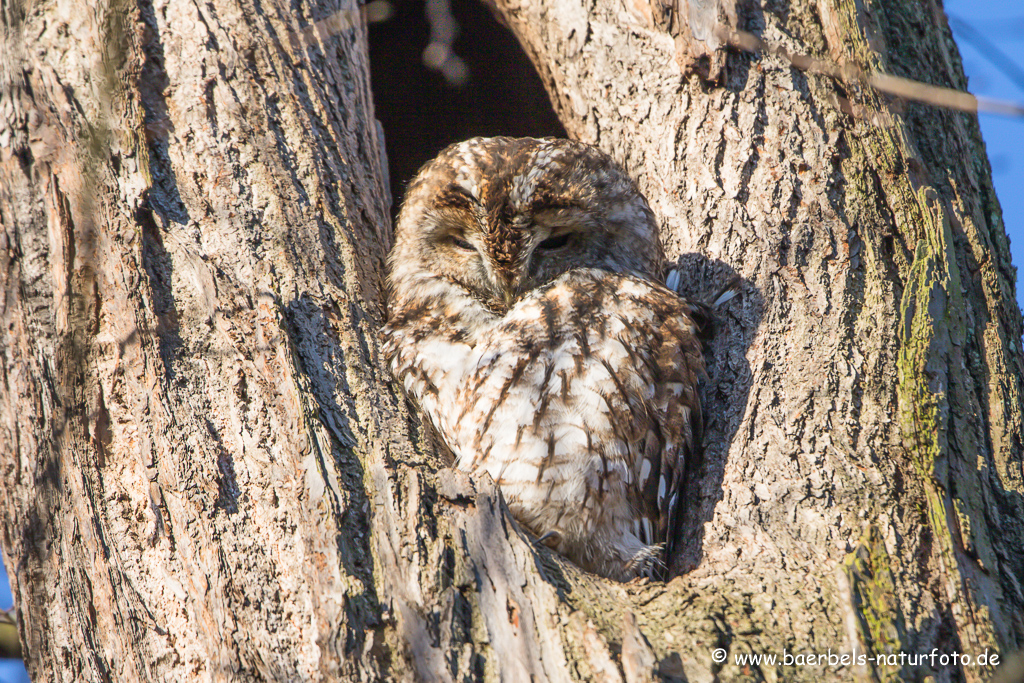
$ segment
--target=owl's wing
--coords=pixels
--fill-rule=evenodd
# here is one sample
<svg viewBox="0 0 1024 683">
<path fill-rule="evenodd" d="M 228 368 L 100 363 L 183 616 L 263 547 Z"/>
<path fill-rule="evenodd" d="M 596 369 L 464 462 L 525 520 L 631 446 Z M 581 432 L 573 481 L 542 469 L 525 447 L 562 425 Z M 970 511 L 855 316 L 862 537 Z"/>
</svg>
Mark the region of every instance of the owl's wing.
<svg viewBox="0 0 1024 683">
<path fill-rule="evenodd" d="M 653 538 L 641 538 L 648 543 L 671 542 L 671 531 L 676 527 L 687 463 L 693 463 L 700 442 L 703 425 L 698 383 L 706 374 L 700 335 L 707 325 L 708 311 L 703 305 L 686 302 L 668 290 L 652 287 L 650 304 L 659 314 L 660 327 L 652 332 L 649 350 L 654 393 L 650 401 L 650 430 L 640 447 L 636 465 L 640 508 L 650 521 L 653 528 Z"/>
<path fill-rule="evenodd" d="M 385 352 L 394 373 L 456 456 L 456 466 L 467 471 L 486 470 L 495 478 L 518 520 L 539 535 L 558 530 L 579 536 L 567 552 L 585 567 L 622 576 L 636 575 L 632 562 L 653 556 L 650 547 L 668 541 L 679 506 L 686 465 L 696 451 L 702 425 L 697 381 L 705 373 L 699 332 L 703 308 L 682 299 L 663 286 L 640 277 L 579 268 L 526 295 L 507 315 L 471 334 L 461 336 L 448 333 L 444 318 L 411 316 L 385 327 Z M 633 527 L 632 541 L 623 535 L 625 523 Z"/>
<path fill-rule="evenodd" d="M 498 439 L 518 442 L 531 435 L 521 427 L 528 412 L 541 440 L 563 427 L 565 416 L 553 407 L 567 407 L 587 429 L 587 451 L 606 453 L 610 461 L 620 456 L 614 442 L 626 442 L 625 467 L 632 471 L 628 491 L 632 508 L 640 515 L 635 533 L 648 546 L 667 542 L 675 524 L 687 462 L 693 461 L 703 428 L 698 385 L 705 372 L 701 339 L 710 319 L 708 306 L 684 300 L 664 286 L 641 277 L 598 270 L 582 269 L 571 272 L 530 295 L 505 318 L 478 350 L 487 363 L 480 365 L 469 385 L 478 401 L 497 396 L 489 411 L 491 431 L 500 432 L 515 424 L 519 428 Z M 451 421 L 459 428 L 465 427 L 463 418 Z M 523 463 L 524 454 L 516 451 L 514 458 Z"/>
<path fill-rule="evenodd" d="M 449 461 L 454 459 L 453 446 L 449 436 L 452 407 L 456 393 L 474 359 L 472 346 L 464 342 L 450 319 L 436 315 L 430 316 L 414 306 L 407 310 L 396 313 L 381 331 L 383 355 L 394 378 L 400 383 L 406 394 L 421 410 L 424 418 L 425 440 L 441 450 Z"/>
</svg>

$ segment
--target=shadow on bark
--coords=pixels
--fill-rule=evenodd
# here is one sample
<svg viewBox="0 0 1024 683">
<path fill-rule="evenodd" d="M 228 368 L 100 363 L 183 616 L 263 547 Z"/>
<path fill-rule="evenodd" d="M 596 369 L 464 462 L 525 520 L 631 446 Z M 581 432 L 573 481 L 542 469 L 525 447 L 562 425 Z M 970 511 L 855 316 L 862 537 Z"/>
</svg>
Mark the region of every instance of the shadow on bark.
<svg viewBox="0 0 1024 683">
<path fill-rule="evenodd" d="M 762 318 L 763 298 L 751 281 L 739 277 L 738 295 L 715 310 L 713 335 L 706 348 L 707 376 L 700 392 L 704 416 L 704 435 L 693 463 L 687 463 L 684 491 L 691 502 L 682 511 L 673 546 L 677 549 L 673 557 L 667 559 L 668 579 L 694 570 L 703 556 L 704 525 L 712 519 L 716 505 L 722 498 L 722 484 L 729 448 L 743 418 L 752 382 L 752 376 L 746 355 Z M 710 259 L 700 253 L 688 253 L 680 256 L 673 265 L 680 273 L 681 295 L 692 300 L 705 300 L 738 274 L 732 267 L 722 261 Z"/>
</svg>

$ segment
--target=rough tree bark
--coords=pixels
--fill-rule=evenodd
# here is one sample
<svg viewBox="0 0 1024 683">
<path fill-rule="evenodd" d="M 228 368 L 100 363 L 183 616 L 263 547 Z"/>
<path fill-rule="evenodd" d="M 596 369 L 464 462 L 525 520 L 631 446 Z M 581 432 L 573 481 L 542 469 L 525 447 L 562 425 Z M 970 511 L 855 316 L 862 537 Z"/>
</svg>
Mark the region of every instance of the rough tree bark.
<svg viewBox="0 0 1024 683">
<path fill-rule="evenodd" d="M 736 664 L 741 652 L 1010 652 L 1024 645 L 1024 557 L 1020 323 L 1006 241 L 974 117 L 888 102 L 854 82 L 803 74 L 778 57 L 713 52 L 711 81 L 685 14 L 639 0 L 499 2 L 497 8 L 537 66 L 570 133 L 610 151 L 640 180 L 694 291 L 705 291 L 731 269 L 745 278 L 743 295 L 727 307 L 711 353 L 706 453 L 692 474 L 684 547 L 672 582 L 622 585 L 593 578 L 531 543 L 506 516 L 492 484 L 445 470 L 380 366 L 381 273 L 390 233 L 381 151 L 367 80 L 365 25 L 355 6 L 226 0 L 112 0 L 87 8 L 70 3 L 5 3 L 0 114 L 0 459 L 5 559 L 11 575 L 32 680 L 647 680 L 651 677 L 808 680 L 839 675 L 979 680 L 992 670 L 970 666 Z M 956 49 L 932 1 L 795 0 L 740 5 L 722 16 L 795 53 L 964 86 Z"/>
<path fill-rule="evenodd" d="M 776 47 L 836 64 L 851 77 L 847 82 L 802 73 L 781 57 L 732 55 L 716 85 L 699 78 L 707 45 L 657 3 L 540 4 L 500 0 L 503 15 L 530 54 L 570 135 L 600 145 L 627 164 L 662 219 L 670 253 L 701 255 L 685 259 L 692 280 L 699 283 L 705 257 L 735 267 L 748 283 L 746 301 L 732 308 L 717 344 L 706 409 L 711 423 L 704 462 L 692 485 L 700 493 L 685 530 L 690 547 L 677 566 L 693 570 L 647 605 L 656 652 L 672 649 L 659 635 L 673 633 L 673 604 L 694 617 L 721 613 L 721 639 L 732 652 L 849 650 L 967 653 L 1020 648 L 1024 641 L 1020 323 L 1005 235 L 974 117 L 887 101 L 852 79 L 858 71 L 908 76 L 965 89 L 966 84 L 940 4 L 932 2 L 819 0 L 738 4 L 722 13 Z M 868 665 L 875 677 L 926 675 L 929 667 Z M 985 678 L 984 668 L 939 669 L 939 677 Z M 668 608 L 656 617 L 649 606 L 661 602 Z M 786 678 L 814 674 L 781 670 Z"/>
</svg>

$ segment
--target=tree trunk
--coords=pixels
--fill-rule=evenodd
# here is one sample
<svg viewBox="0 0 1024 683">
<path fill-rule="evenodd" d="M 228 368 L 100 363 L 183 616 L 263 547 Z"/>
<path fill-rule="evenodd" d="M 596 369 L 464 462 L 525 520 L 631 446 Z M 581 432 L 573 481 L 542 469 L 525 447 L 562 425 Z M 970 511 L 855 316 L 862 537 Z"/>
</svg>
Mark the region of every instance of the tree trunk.
<svg viewBox="0 0 1024 683">
<path fill-rule="evenodd" d="M 570 136 L 599 145 L 626 163 L 661 218 L 669 254 L 684 254 L 684 276 L 700 288 L 701 274 L 722 264 L 735 267 L 746 281 L 745 300 L 726 309 L 705 403 L 710 425 L 685 533 L 689 548 L 676 567 L 691 570 L 657 599 L 675 605 L 684 594 L 701 596 L 686 607 L 686 621 L 720 615 L 721 642 L 730 652 L 845 651 L 970 654 L 1013 651 L 1024 645 L 1024 482 L 1022 475 L 1021 318 L 1014 296 L 1015 275 L 975 117 L 889 101 L 855 82 L 802 73 L 781 57 L 729 54 L 719 84 L 698 77 L 707 45 L 655 3 L 576 5 L 500 0 L 501 12 L 538 68 Z M 942 10 L 932 2 L 806 0 L 780 5 L 743 3 L 727 10 L 733 22 L 786 51 L 837 64 L 846 73 L 880 71 L 967 88 Z M 671 651 L 673 627 L 646 608 L 657 653 Z M 933 670 L 901 664 L 868 664 L 868 674 L 922 677 Z M 985 678 L 992 669 L 935 665 L 940 678 Z M 813 671 L 781 670 L 784 678 L 814 677 Z M 726 665 L 721 675 L 728 680 L 740 672 Z"/>
<path fill-rule="evenodd" d="M 93 8 L 73 2 L 32 7 L 7 4 L 0 249 L 4 325 L 0 440 L 6 560 L 11 567 L 28 666 L 34 681 L 304 679 L 375 674 L 382 651 L 373 647 L 382 616 L 369 548 L 370 499 L 363 483 L 373 459 L 403 452 L 404 416 L 376 361 L 382 267 L 388 239 L 388 206 L 381 174 L 382 144 L 374 123 L 367 73 L 365 31 L 358 9 L 327 4 L 298 11 L 279 3 L 112 2 Z"/>
<path fill-rule="evenodd" d="M 5 559 L 10 570 L 32 680 L 649 680 L 653 674 L 690 680 L 873 678 L 986 679 L 992 667 L 899 660 L 899 654 L 1009 653 L 1024 646 L 1024 477 L 1022 473 L 1021 330 L 1007 245 L 975 118 L 886 100 L 855 83 L 799 72 L 778 56 L 733 54 L 719 47 L 698 8 L 681 16 L 654 2 L 499 2 L 498 9 L 533 60 L 570 135 L 604 147 L 640 180 L 693 293 L 711 290 L 730 269 L 744 277 L 743 295 L 725 306 L 711 353 L 704 457 L 692 470 L 683 554 L 673 560 L 674 581 L 622 585 L 594 578 L 530 542 L 508 517 L 492 484 L 447 469 L 379 364 L 383 261 L 390 239 L 382 148 L 369 97 L 365 25 L 357 7 L 313 4 L 109 0 L 90 10 L 65 4 L 5 4 L 0 111 L 0 458 Z M 773 44 L 845 65 L 965 85 L 941 10 L 928 3 L 795 0 L 722 12 Z M 843 666 L 786 664 L 785 654 L 896 653 L 896 659 Z M 743 653 L 776 654 L 777 662 L 738 663 Z"/>
</svg>

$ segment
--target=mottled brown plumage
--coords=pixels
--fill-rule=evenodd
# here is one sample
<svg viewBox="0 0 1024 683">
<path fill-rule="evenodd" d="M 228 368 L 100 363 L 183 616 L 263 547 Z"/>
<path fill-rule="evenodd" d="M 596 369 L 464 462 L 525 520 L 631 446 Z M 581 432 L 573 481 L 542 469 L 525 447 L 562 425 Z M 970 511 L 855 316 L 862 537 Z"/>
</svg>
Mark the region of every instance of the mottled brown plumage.
<svg viewBox="0 0 1024 683">
<path fill-rule="evenodd" d="M 500 487 L 512 513 L 521 524 L 582 568 L 622 581 L 650 570 L 656 563 L 676 513 L 685 465 L 698 439 L 701 415 L 696 386 L 704 368 L 698 329 L 705 312 L 701 305 L 688 303 L 659 282 L 662 260 L 654 217 L 632 181 L 606 155 L 588 145 L 562 140 L 479 138 L 447 148 L 411 182 L 399 219 L 390 264 L 390 318 L 384 330 L 385 352 L 393 372 L 456 457 L 455 466 L 468 472 L 488 471 Z"/>
</svg>

